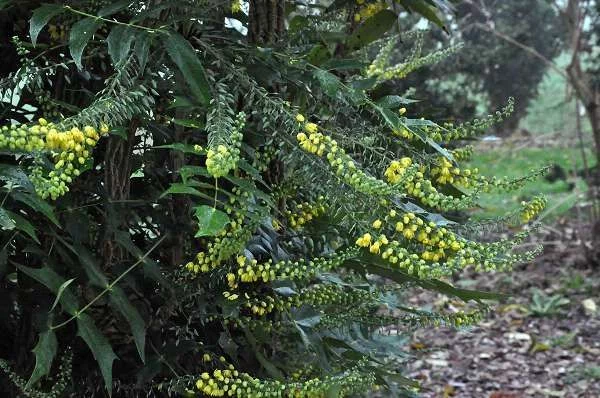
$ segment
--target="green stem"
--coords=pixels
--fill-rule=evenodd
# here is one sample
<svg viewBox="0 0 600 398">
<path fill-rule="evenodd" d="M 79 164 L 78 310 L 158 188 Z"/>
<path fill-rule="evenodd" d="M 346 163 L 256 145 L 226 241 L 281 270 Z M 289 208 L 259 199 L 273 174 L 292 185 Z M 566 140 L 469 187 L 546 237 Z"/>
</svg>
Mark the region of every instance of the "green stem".
<svg viewBox="0 0 600 398">
<path fill-rule="evenodd" d="M 165 31 L 160 29 L 150 28 L 139 25 L 132 24 L 109 19 L 94 15 L 75 9 L 68 5 L 65 5 L 64 8 L 71 12 L 80 15 L 92 18 L 96 20 L 119 25 L 130 27 L 147 31 L 150 33 L 154 33 L 169 34 Z"/>
<path fill-rule="evenodd" d="M 120 275 L 112 282 L 107 285 L 105 289 L 80 310 L 75 311 L 75 314 L 69 318 L 65 321 L 57 325 L 50 326 L 49 330 L 55 330 L 60 328 L 66 325 L 76 318 L 77 318 L 102 297 L 108 292 L 111 291 L 114 286 L 130 272 L 147 258 L 149 254 L 153 251 L 166 239 L 166 235 L 159 240 L 143 255 L 139 259 L 139 260 L 132 265 Z"/>
<path fill-rule="evenodd" d="M 214 205 L 215 210 L 217 206 L 218 188 L 218 178 L 215 178 L 215 187 L 214 204 Z"/>
</svg>

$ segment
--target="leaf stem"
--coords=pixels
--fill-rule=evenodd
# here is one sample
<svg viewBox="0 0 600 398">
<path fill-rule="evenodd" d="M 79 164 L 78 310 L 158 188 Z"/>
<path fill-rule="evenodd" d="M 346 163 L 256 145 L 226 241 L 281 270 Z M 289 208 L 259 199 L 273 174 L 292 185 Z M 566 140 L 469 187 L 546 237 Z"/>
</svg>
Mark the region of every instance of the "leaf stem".
<svg viewBox="0 0 600 398">
<path fill-rule="evenodd" d="M 65 5 L 64 8 L 73 13 L 92 18 L 96 20 L 105 22 L 134 28 L 144 30 L 150 33 L 155 33 L 167 34 L 169 33 L 161 29 L 144 27 L 144 26 L 128 23 L 122 22 L 115 20 L 105 18 L 95 15 L 91 14 L 75 9 L 68 5 Z"/>
<path fill-rule="evenodd" d="M 215 189 L 214 202 L 214 206 L 213 206 L 216 210 L 217 205 L 218 189 L 218 178 L 215 178 Z"/>
<path fill-rule="evenodd" d="M 151 252 L 152 252 L 166 239 L 166 235 L 160 239 L 143 255 L 137 261 L 121 274 L 112 282 L 107 285 L 105 289 L 101 292 L 80 310 L 76 310 L 74 314 L 69 318 L 63 322 L 57 325 L 50 326 L 49 329 L 54 330 L 58 329 L 66 325 L 76 318 L 77 318 L 102 297 L 108 292 L 111 291 L 114 286 L 130 272 L 147 258 Z"/>
</svg>

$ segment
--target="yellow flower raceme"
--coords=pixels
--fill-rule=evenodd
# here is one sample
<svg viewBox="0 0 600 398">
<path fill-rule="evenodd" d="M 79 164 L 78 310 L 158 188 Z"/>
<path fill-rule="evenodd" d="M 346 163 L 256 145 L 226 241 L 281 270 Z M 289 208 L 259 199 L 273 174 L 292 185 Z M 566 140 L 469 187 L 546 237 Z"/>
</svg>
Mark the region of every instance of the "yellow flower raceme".
<svg viewBox="0 0 600 398">
<path fill-rule="evenodd" d="M 277 380 L 261 380 L 248 374 L 237 371 L 232 364 L 225 368 L 202 373 L 195 382 L 195 387 L 202 395 L 214 397 L 312 397 L 316 398 L 325 396 L 334 387 L 343 396 L 351 395 L 356 391 L 364 391 L 366 386 L 372 387 L 375 383 L 375 377 L 371 374 L 366 374 L 356 369 L 352 369 L 341 376 L 334 377 L 330 376 L 295 382 L 284 382 Z"/>
<path fill-rule="evenodd" d="M 214 142 L 209 142 L 207 153 L 206 162 L 205 162 L 208 173 L 217 178 L 227 175 L 231 170 L 235 169 L 240 158 L 240 149 L 243 136 L 242 131 L 245 124 L 245 113 L 239 112 L 236 118 L 236 124 L 230 133 L 228 138 L 220 137 Z"/>
<path fill-rule="evenodd" d="M 299 132 L 296 137 L 301 148 L 307 152 L 314 154 L 320 157 L 325 157 L 336 174 L 346 183 L 351 186 L 359 192 L 381 196 L 388 195 L 393 191 L 391 187 L 383 181 L 368 175 L 357 167 L 355 163 L 350 156 L 346 154 L 343 148 L 339 147 L 337 142 L 330 137 L 319 132 L 318 126 L 313 123 L 306 123 L 303 127 L 306 132 Z"/>
<path fill-rule="evenodd" d="M 391 162 L 389 166 L 384 173 L 384 175 L 391 184 L 398 184 L 402 180 L 410 166 L 412 165 L 412 159 L 408 157 L 404 157 L 399 161 L 395 160 Z"/>
<path fill-rule="evenodd" d="M 545 198 L 540 196 L 535 198 L 529 202 L 522 202 L 521 207 L 520 214 L 521 222 L 527 223 L 535 219 L 546 206 L 547 202 Z"/>
<path fill-rule="evenodd" d="M 380 11 L 387 8 L 387 4 L 383 1 L 376 1 L 378 2 L 368 4 L 360 8 L 358 12 L 354 17 L 356 22 L 363 20 L 365 20 L 371 17 Z M 357 2 L 358 5 L 362 4 Z"/>
<path fill-rule="evenodd" d="M 36 124 L 30 126 L 22 125 L 9 127 L 5 126 L 0 129 L 0 149 L 6 149 L 19 152 L 38 153 L 46 152 L 50 155 L 54 163 L 54 169 L 48 172 L 40 166 L 34 166 L 30 172 L 30 178 L 38 193 L 41 197 L 55 199 L 69 191 L 68 184 L 72 182 L 73 178 L 81 173 L 81 169 L 91 155 L 92 150 L 101 136 L 107 134 L 109 130 L 107 125 L 101 124 L 99 128 L 88 126 L 64 129 L 59 126 L 49 122 L 41 117 Z"/>
<path fill-rule="evenodd" d="M 321 257 L 310 260 L 299 259 L 295 261 L 286 261 L 274 262 L 271 260 L 261 263 L 254 259 L 249 259 L 242 255 L 238 256 L 236 263 L 237 268 L 237 272 L 232 272 L 236 279 L 228 276 L 228 283 L 231 288 L 237 287 L 239 283 L 243 283 L 268 282 L 276 280 L 305 280 L 313 277 L 319 273 L 329 271 L 338 267 L 347 260 L 354 257 L 357 252 L 353 249 L 349 249 L 337 253 L 329 257 Z"/>
<path fill-rule="evenodd" d="M 325 213 L 326 207 L 325 209 L 324 197 L 320 196 L 315 203 L 306 202 L 295 204 L 297 203 L 292 203 L 291 210 L 287 210 L 283 213 L 287 216 L 290 227 L 295 230 L 300 230 L 303 226 L 314 218 L 320 216 Z"/>
</svg>

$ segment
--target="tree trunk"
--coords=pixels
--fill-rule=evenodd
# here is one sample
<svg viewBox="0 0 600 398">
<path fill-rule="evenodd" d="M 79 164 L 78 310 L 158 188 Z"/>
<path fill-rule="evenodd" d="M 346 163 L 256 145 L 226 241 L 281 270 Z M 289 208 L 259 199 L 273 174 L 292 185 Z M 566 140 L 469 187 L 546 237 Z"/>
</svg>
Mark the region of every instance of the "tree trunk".
<svg viewBox="0 0 600 398">
<path fill-rule="evenodd" d="M 595 145 L 597 165 L 600 166 L 600 93 L 600 89 L 596 89 L 593 94 L 593 96 L 595 99 L 593 102 L 586 104 L 586 112 L 590 121 L 591 126 Z M 600 171 L 600 167 L 596 168 Z M 600 182 L 600 178 L 596 181 Z"/>
<path fill-rule="evenodd" d="M 128 127 L 127 132 L 127 140 L 117 136 L 111 136 L 107 138 L 107 145 L 104 160 L 105 165 L 104 170 L 104 182 L 108 202 L 105 208 L 105 234 L 103 240 L 103 264 L 105 269 L 110 268 L 113 264 L 122 260 L 124 254 L 115 240 L 115 233 L 126 225 L 127 219 L 121 216 L 127 211 L 127 206 L 122 202 L 129 199 L 130 193 L 130 179 L 132 170 L 131 159 L 135 136 L 139 123 L 135 118 Z"/>
<path fill-rule="evenodd" d="M 275 43 L 280 37 L 284 30 L 285 15 L 284 13 L 285 1 L 279 0 L 250 0 L 249 5 L 249 21 L 248 38 L 249 42 L 262 45 Z"/>
<path fill-rule="evenodd" d="M 270 45 L 275 43 L 283 36 L 285 25 L 285 1 L 281 0 L 250 0 L 249 5 L 248 42 L 259 46 L 264 45 Z M 284 164 L 282 160 L 276 157 L 271 162 L 264 176 L 265 180 L 274 186 L 278 185 L 283 178 L 284 172 Z M 276 84 L 268 89 L 276 94 L 279 90 L 279 86 Z M 279 209 L 282 211 L 285 206 L 284 198 L 279 202 Z"/>
</svg>

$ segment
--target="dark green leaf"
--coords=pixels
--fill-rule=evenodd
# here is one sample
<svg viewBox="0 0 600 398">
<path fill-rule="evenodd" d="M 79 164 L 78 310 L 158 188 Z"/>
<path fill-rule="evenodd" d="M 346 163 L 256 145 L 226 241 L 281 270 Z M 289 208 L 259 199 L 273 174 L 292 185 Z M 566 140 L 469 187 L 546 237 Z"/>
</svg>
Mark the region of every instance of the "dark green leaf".
<svg viewBox="0 0 600 398">
<path fill-rule="evenodd" d="M 265 358 L 265 357 L 259 350 L 255 337 L 250 330 L 246 327 L 243 328 L 246 338 L 254 352 L 256 358 L 270 376 L 276 379 L 282 380 L 284 378 L 282 373 L 275 365 Z"/>
<path fill-rule="evenodd" d="M 84 49 L 97 30 L 101 25 L 99 21 L 95 18 L 89 17 L 78 21 L 72 26 L 69 37 L 69 47 L 72 58 L 79 69 L 83 68 L 82 62 L 81 60 Z"/>
<path fill-rule="evenodd" d="M 198 129 L 200 129 L 204 127 L 204 123 L 203 123 L 196 119 L 173 119 L 173 123 L 180 126 L 193 128 Z"/>
<path fill-rule="evenodd" d="M 332 98 L 336 98 L 341 90 L 341 84 L 337 77 L 331 73 L 321 69 L 313 71 L 313 74 L 320 84 L 322 88 L 326 95 Z"/>
<path fill-rule="evenodd" d="M 61 286 L 65 281 L 65 279 L 59 275 L 53 270 L 47 266 L 40 268 L 32 268 L 20 265 L 17 265 L 18 269 L 27 275 L 48 288 L 53 293 L 57 294 Z M 78 308 L 77 300 L 74 294 L 67 288 L 65 288 L 62 295 L 59 300 L 64 310 L 69 314 L 74 315 Z"/>
<path fill-rule="evenodd" d="M 282 287 L 278 287 L 273 289 L 274 291 L 283 296 L 289 297 L 290 296 L 297 295 L 298 293 L 293 289 L 290 287 L 284 286 Z"/>
<path fill-rule="evenodd" d="M 72 278 L 62 283 L 59 288 L 56 294 L 56 297 L 49 311 L 50 312 L 52 312 L 58 303 L 64 292 L 67 288 L 75 279 L 76 278 Z"/>
<path fill-rule="evenodd" d="M 16 227 L 14 219 L 10 217 L 10 216 L 6 210 L 2 208 L 0 208 L 0 228 L 2 228 L 2 230 L 12 230 Z"/>
<path fill-rule="evenodd" d="M 213 199 L 209 195 L 205 194 L 194 188 L 190 186 L 184 184 L 174 183 L 167 190 L 160 195 L 160 199 L 168 195 L 175 194 L 180 194 L 191 195 L 201 197 L 207 199 Z"/>
<path fill-rule="evenodd" d="M 433 7 L 422 0 L 398 0 L 402 5 L 409 10 L 413 10 L 437 25 L 445 31 L 447 31 L 445 24 L 437 14 L 434 7 Z"/>
<path fill-rule="evenodd" d="M 402 284 L 408 282 L 413 282 L 424 288 L 442 293 L 451 296 L 458 297 L 464 301 L 468 301 L 472 300 L 476 301 L 485 300 L 499 300 L 507 297 L 506 295 L 498 293 L 478 291 L 462 289 L 457 288 L 447 283 L 437 280 L 423 280 L 407 274 L 403 272 L 374 264 L 370 264 L 366 266 L 368 272 L 381 276 Z"/>
<path fill-rule="evenodd" d="M 25 386 L 30 387 L 43 377 L 47 376 L 50 372 L 52 363 L 57 351 L 57 341 L 55 333 L 51 330 L 47 330 L 46 332 L 40 333 L 38 342 L 32 351 L 35 355 L 36 359 L 36 363 L 33 372 Z"/>
<path fill-rule="evenodd" d="M 133 335 L 136 346 L 142 362 L 145 362 L 145 338 L 146 328 L 145 323 L 138 311 L 131 303 L 121 288 L 114 286 L 111 290 L 109 295 L 111 304 L 121 312 L 129 324 Z"/>
<path fill-rule="evenodd" d="M 419 102 L 418 100 L 414 100 L 401 97 L 397 95 L 389 95 L 381 98 L 377 101 L 378 105 L 384 108 L 398 108 L 404 105 Z"/>
<path fill-rule="evenodd" d="M 0 0 L 0 10 L 1 10 L 9 6 L 13 0 Z"/>
<path fill-rule="evenodd" d="M 192 92 L 198 101 L 202 104 L 207 105 L 211 98 L 210 88 L 201 62 L 197 55 L 195 50 L 185 38 L 177 33 L 171 33 L 167 38 L 164 43 L 168 54 L 179 69 L 183 77 L 187 82 Z"/>
<path fill-rule="evenodd" d="M 184 166 L 180 168 L 179 173 L 181 175 L 183 183 L 186 184 L 188 179 L 191 177 L 199 175 L 205 177 L 210 177 L 210 175 L 206 169 L 205 167 L 199 166 Z"/>
<path fill-rule="evenodd" d="M 377 78 L 373 77 L 374 78 L 360 79 L 356 80 L 351 83 L 352 87 L 356 90 L 370 90 L 375 86 L 377 82 Z"/>
<path fill-rule="evenodd" d="M 366 64 L 356 59 L 339 59 L 331 59 L 321 64 L 321 68 L 328 70 L 360 70 L 365 68 Z"/>
<path fill-rule="evenodd" d="M 327 47 L 321 44 L 316 44 L 307 55 L 307 60 L 310 64 L 318 66 L 330 58 L 331 54 Z"/>
<path fill-rule="evenodd" d="M 119 64 L 122 60 L 126 58 L 130 51 L 133 41 L 135 37 L 134 32 L 134 28 L 122 25 L 118 25 L 112 28 L 107 38 L 108 47 L 108 51 L 114 65 Z"/>
<path fill-rule="evenodd" d="M 90 252 L 84 247 L 79 245 L 74 250 L 78 257 L 82 266 L 92 285 L 102 289 L 106 288 L 109 284 L 108 279 L 102 271 L 95 260 Z"/>
<path fill-rule="evenodd" d="M 34 210 L 39 212 L 43 214 L 51 221 L 57 226 L 60 227 L 58 220 L 54 213 L 54 209 L 52 206 L 35 194 L 26 193 L 20 192 L 13 193 L 13 198 L 25 204 Z"/>
<path fill-rule="evenodd" d="M 23 188 L 29 192 L 35 192 L 35 189 L 26 174 L 22 170 L 21 168 L 12 165 L 0 164 L 0 180 L 9 182 L 19 187 Z"/>
<path fill-rule="evenodd" d="M 333 385 L 329 387 L 326 393 L 326 398 L 338 398 L 342 396 L 342 386 L 339 384 L 333 384 Z"/>
<path fill-rule="evenodd" d="M 143 72 L 147 63 L 149 56 L 150 52 L 150 48 L 152 41 L 152 37 L 145 32 L 139 32 L 136 36 L 134 48 L 134 52 L 137 58 L 140 67 L 140 71 Z"/>
<path fill-rule="evenodd" d="M 114 1 L 103 7 L 98 11 L 98 16 L 105 17 L 110 16 L 127 8 L 132 4 L 132 0 L 122 0 L 118 1 Z"/>
<path fill-rule="evenodd" d="M 160 265 L 148 256 L 143 259 L 144 268 L 143 268 L 145 276 L 149 277 L 172 291 L 172 285 L 161 273 Z M 135 259 L 141 259 L 144 255 L 143 251 L 134 244 L 127 232 L 120 231 L 115 234 L 116 241 L 132 255 Z"/>
<path fill-rule="evenodd" d="M 397 17 L 395 13 L 389 10 L 383 10 L 369 18 L 353 33 L 349 37 L 346 42 L 346 48 L 350 51 L 355 51 L 380 38 L 393 27 L 397 19 Z"/>
<path fill-rule="evenodd" d="M 198 230 L 195 237 L 212 236 L 216 236 L 225 226 L 229 221 L 229 217 L 225 213 L 210 206 L 203 205 L 198 207 L 194 208 L 196 216 L 198 220 Z"/>
<path fill-rule="evenodd" d="M 28 235 L 35 241 L 38 243 L 40 243 L 36 233 L 35 227 L 26 219 L 22 216 L 18 214 L 11 212 L 7 210 L 4 210 L 8 215 L 15 223 L 15 228 L 26 233 Z"/>
<path fill-rule="evenodd" d="M 99 366 L 104 379 L 106 389 L 109 395 L 112 396 L 112 371 L 113 361 L 118 358 L 113 351 L 109 342 L 106 338 L 95 325 L 91 317 L 85 314 L 81 314 L 77 316 L 78 334 L 86 343 L 92 352 Z"/>
<path fill-rule="evenodd" d="M 65 9 L 62 5 L 58 4 L 44 4 L 38 8 L 34 10 L 32 16 L 30 20 L 30 37 L 33 45 L 35 46 L 37 41 L 38 36 L 41 31 L 52 18 L 65 11 Z"/>
<path fill-rule="evenodd" d="M 245 191 L 254 195 L 258 198 L 261 199 L 271 206 L 275 206 L 272 197 L 262 191 L 255 186 L 253 181 L 246 179 L 228 175 L 224 177 Z"/>
<path fill-rule="evenodd" d="M 416 127 L 410 128 L 396 113 L 391 110 L 381 106 L 373 105 L 376 110 L 380 113 L 388 125 L 393 130 L 397 130 L 406 129 L 418 137 L 424 143 L 451 161 L 455 160 L 450 152 L 443 148 L 423 132 Z M 436 125 L 429 121 L 419 121 L 424 125 L 431 126 Z"/>
</svg>

